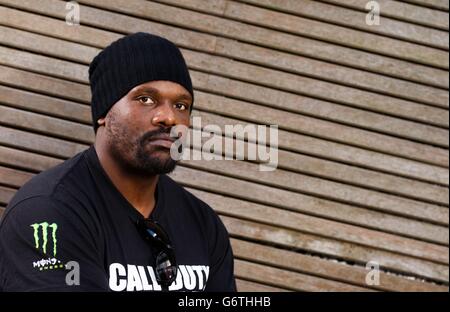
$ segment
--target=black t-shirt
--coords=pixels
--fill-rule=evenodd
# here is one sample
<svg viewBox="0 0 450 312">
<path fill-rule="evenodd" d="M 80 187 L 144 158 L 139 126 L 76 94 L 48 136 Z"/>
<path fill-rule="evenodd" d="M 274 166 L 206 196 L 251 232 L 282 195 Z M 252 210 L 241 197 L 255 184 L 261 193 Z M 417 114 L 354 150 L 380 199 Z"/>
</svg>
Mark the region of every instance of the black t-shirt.
<svg viewBox="0 0 450 312">
<path fill-rule="evenodd" d="M 93 146 L 61 164 L 34 177 L 20 189 L 8 205 L 0 224 L 0 289 L 6 291 L 115 291 L 162 290 L 155 278 L 155 259 L 151 247 L 138 230 L 136 223 L 142 216 L 115 187 L 102 168 Z M 177 278 L 168 291 L 236 291 L 233 273 L 233 256 L 227 231 L 217 215 L 208 205 L 190 193 L 166 175 L 160 175 L 156 189 L 156 205 L 150 217 L 161 224 L 168 234 L 175 252 L 178 269 Z M 79 266 L 79 285 L 68 285 L 66 279 L 72 284 L 76 283 L 77 265 L 70 261 L 75 261 Z"/>
</svg>

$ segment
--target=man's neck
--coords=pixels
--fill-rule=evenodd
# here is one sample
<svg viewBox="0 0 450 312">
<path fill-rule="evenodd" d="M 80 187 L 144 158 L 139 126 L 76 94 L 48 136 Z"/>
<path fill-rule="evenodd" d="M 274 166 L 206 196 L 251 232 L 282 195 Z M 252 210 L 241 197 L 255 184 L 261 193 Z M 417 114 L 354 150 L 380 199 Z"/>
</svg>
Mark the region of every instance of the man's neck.
<svg viewBox="0 0 450 312">
<path fill-rule="evenodd" d="M 114 185 L 120 192 L 132 205 L 138 212 L 146 218 L 150 216 L 156 204 L 155 193 L 159 177 L 158 175 L 152 176 L 139 176 L 126 171 L 106 150 L 96 143 L 94 146 L 102 167 Z"/>
</svg>

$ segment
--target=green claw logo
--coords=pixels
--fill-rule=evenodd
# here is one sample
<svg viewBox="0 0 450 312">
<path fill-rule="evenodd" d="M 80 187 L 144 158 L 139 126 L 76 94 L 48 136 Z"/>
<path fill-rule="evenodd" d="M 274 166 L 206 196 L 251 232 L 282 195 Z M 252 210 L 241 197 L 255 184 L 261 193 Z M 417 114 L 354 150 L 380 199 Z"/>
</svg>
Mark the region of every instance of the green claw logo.
<svg viewBox="0 0 450 312">
<path fill-rule="evenodd" d="M 40 248 L 40 235 L 41 233 L 42 241 L 42 250 L 46 255 L 47 253 L 47 249 L 49 229 L 51 229 L 51 236 L 53 244 L 53 254 L 54 258 L 56 256 L 57 248 L 57 241 L 56 232 L 58 227 L 56 223 L 49 224 L 48 222 L 43 222 L 41 223 L 37 223 L 30 225 L 33 228 L 34 232 L 35 248 L 38 249 Z M 41 232 L 39 234 L 39 232 L 40 227 L 41 228 Z"/>
</svg>

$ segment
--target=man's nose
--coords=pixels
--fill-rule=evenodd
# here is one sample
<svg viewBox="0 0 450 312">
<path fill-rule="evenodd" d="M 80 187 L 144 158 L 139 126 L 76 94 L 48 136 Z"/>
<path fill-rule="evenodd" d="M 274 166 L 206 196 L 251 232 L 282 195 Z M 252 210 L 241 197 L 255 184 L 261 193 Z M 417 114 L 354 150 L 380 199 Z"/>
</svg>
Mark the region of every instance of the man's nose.
<svg viewBox="0 0 450 312">
<path fill-rule="evenodd" d="M 172 127 L 176 125 L 176 116 L 173 107 L 173 105 L 169 103 L 165 103 L 165 104 L 159 106 L 152 120 L 152 124 L 156 126 L 168 127 Z"/>
</svg>

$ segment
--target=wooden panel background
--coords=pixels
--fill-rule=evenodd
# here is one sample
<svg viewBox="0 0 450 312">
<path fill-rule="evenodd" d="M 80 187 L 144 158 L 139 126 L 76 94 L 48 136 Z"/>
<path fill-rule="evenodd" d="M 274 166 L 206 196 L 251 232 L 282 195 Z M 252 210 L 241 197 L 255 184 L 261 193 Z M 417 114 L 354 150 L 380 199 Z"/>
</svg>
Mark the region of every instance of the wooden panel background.
<svg viewBox="0 0 450 312">
<path fill-rule="evenodd" d="M 246 161 L 183 161 L 171 176 L 211 205 L 219 214 L 230 232 L 236 259 L 236 276 L 241 291 L 448 291 L 449 273 L 449 130 L 449 53 L 449 9 L 447 0 L 378 1 L 381 7 L 381 25 L 366 26 L 366 0 L 156 0 L 80 0 L 81 26 L 70 26 L 65 23 L 65 2 L 58 0 L 0 0 L 0 206 L 5 207 L 18 188 L 35 174 L 55 165 L 85 149 L 93 142 L 89 102 L 88 65 L 92 58 L 109 43 L 128 33 L 146 31 L 167 37 L 180 47 L 190 69 L 196 93 L 194 116 L 201 116 L 203 124 L 279 124 L 279 168 L 273 172 L 259 172 L 257 163 Z M 380 285 L 366 285 L 366 264 L 375 260 L 381 264 Z"/>
</svg>

